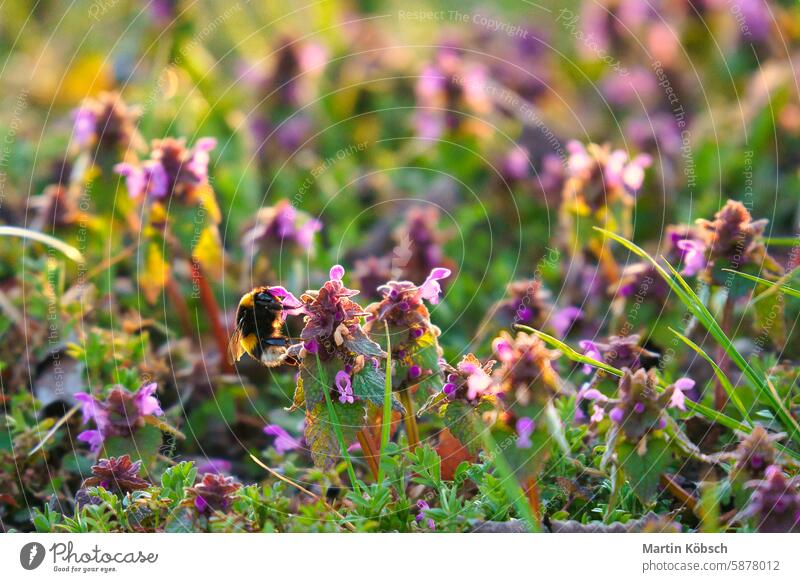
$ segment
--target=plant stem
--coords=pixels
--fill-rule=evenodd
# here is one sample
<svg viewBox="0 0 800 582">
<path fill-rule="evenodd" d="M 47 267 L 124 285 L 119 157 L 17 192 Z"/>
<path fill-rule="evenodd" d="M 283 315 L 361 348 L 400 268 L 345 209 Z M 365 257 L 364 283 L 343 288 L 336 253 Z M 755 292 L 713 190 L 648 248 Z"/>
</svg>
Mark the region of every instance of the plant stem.
<svg viewBox="0 0 800 582">
<path fill-rule="evenodd" d="M 184 335 L 191 338 L 195 336 L 194 330 L 191 323 L 191 318 L 189 313 L 189 309 L 184 296 L 177 283 L 170 272 L 166 276 L 165 291 L 169 298 L 170 302 L 174 308 L 178 317 Z"/>
<path fill-rule="evenodd" d="M 410 393 L 409 388 L 404 389 L 399 391 L 399 397 L 406 411 L 404 418 L 410 451 L 413 452 L 418 447 L 420 442 L 419 437 L 419 432 L 413 405 Z"/>
<path fill-rule="evenodd" d="M 391 379 L 392 369 L 391 346 L 388 327 L 388 323 L 384 322 L 385 326 L 387 343 L 387 354 L 385 374 L 384 399 L 380 429 L 381 436 L 380 445 L 380 454 L 377 480 L 379 484 L 383 482 L 383 461 L 386 447 L 390 439 L 391 429 L 392 384 Z"/>
<path fill-rule="evenodd" d="M 380 453 L 375 450 L 375 445 L 370 434 L 365 430 L 358 430 L 357 438 L 361 446 L 366 461 L 374 478 L 379 482 L 381 481 L 380 466 Z"/>
<path fill-rule="evenodd" d="M 531 512 L 538 525 L 539 529 L 541 529 L 541 522 L 542 518 L 540 494 L 536 476 L 531 476 L 528 480 L 526 488 L 528 497 L 528 501 Z"/>
<path fill-rule="evenodd" d="M 218 303 L 211 287 L 203 272 L 202 267 L 198 261 L 190 260 L 192 280 L 199 289 L 199 295 L 207 316 L 211 321 L 212 329 L 220 355 L 221 369 L 224 373 L 233 373 L 233 367 L 227 358 L 228 342 L 228 336 L 222 324 L 221 313 Z"/>
</svg>

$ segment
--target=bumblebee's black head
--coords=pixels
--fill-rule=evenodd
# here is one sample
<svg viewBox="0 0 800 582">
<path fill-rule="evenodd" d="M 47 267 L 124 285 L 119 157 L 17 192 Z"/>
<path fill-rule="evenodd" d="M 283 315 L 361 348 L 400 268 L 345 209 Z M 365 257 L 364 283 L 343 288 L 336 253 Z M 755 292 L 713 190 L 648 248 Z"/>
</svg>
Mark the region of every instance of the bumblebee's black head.
<svg viewBox="0 0 800 582">
<path fill-rule="evenodd" d="M 267 311 L 276 312 L 284 309 L 281 298 L 272 293 L 268 287 L 258 287 L 242 297 L 239 306 L 240 311 L 244 309 L 252 309 L 258 311 Z"/>
<path fill-rule="evenodd" d="M 256 309 L 267 309 L 271 311 L 278 311 L 283 310 L 282 300 L 267 289 L 265 288 L 257 289 L 253 294 L 253 301 Z"/>
</svg>

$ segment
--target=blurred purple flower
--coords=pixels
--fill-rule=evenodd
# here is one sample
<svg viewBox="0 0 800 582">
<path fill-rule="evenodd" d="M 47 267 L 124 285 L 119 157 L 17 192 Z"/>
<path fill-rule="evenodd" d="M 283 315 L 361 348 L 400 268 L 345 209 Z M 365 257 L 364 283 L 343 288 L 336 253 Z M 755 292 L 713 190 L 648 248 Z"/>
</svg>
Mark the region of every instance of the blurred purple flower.
<svg viewBox="0 0 800 582">
<path fill-rule="evenodd" d="M 581 318 L 583 313 L 580 308 L 573 306 L 569 306 L 555 311 L 550 321 L 550 325 L 556 332 L 559 337 L 564 337 L 577 320 Z"/>
<path fill-rule="evenodd" d="M 429 504 L 423 500 L 418 500 L 417 503 L 418 513 L 415 519 L 419 523 L 425 521 L 429 529 L 435 529 L 435 523 L 433 519 L 427 517 L 427 521 L 425 511 L 430 509 Z"/>
<path fill-rule="evenodd" d="M 139 200 L 150 198 L 158 200 L 170 197 L 177 197 L 187 202 L 191 201 L 197 187 L 207 183 L 208 177 L 209 152 L 216 147 L 216 140 L 212 138 L 201 138 L 192 149 L 185 148 L 185 139 L 166 138 L 162 140 L 154 140 L 149 159 L 140 164 L 122 163 L 116 165 L 114 169 L 119 174 L 125 177 L 129 195 L 133 198 Z"/>
<path fill-rule="evenodd" d="M 695 380 L 685 377 L 679 379 L 673 384 L 674 390 L 671 398 L 669 404 L 670 407 L 678 409 L 682 411 L 686 411 L 685 400 L 685 396 L 684 392 L 692 389 L 695 385 Z"/>
<path fill-rule="evenodd" d="M 284 429 L 278 425 L 274 424 L 268 424 L 263 430 L 266 435 L 274 437 L 273 446 L 279 454 L 283 454 L 289 451 L 297 449 L 301 447 L 301 443 L 293 437 Z"/>
<path fill-rule="evenodd" d="M 527 449 L 532 447 L 531 439 L 530 438 L 535 428 L 535 423 L 530 417 L 520 417 L 516 422 L 515 426 L 518 437 L 516 443 L 517 448 L 523 449 Z"/>
<path fill-rule="evenodd" d="M 141 387 L 133 394 L 121 386 L 113 387 L 102 402 L 88 393 L 79 392 L 75 394 L 75 399 L 80 401 L 84 424 L 92 420 L 97 428 L 93 430 L 87 430 L 80 433 L 77 438 L 90 444 L 92 452 L 99 451 L 105 439 L 111 436 L 129 436 L 144 425 L 146 416 L 163 416 L 163 412 L 155 395 L 157 386 L 154 382 Z"/>
<path fill-rule="evenodd" d="M 685 239 L 677 242 L 676 246 L 683 252 L 683 265 L 682 274 L 688 276 L 693 276 L 705 269 L 706 263 L 705 253 L 706 251 L 706 245 L 702 242 L 698 240 Z"/>
</svg>

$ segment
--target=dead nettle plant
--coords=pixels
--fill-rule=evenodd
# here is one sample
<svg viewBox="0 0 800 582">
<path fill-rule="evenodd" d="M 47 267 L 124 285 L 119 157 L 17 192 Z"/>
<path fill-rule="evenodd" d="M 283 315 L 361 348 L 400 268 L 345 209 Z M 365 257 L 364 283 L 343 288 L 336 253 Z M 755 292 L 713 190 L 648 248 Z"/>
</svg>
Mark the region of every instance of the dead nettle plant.
<svg viewBox="0 0 800 582">
<path fill-rule="evenodd" d="M 302 341 L 288 349 L 289 356 L 297 360 L 299 370 L 292 409 L 305 409 L 305 438 L 315 464 L 324 469 L 332 469 L 340 457 L 344 459 L 354 489 L 359 488 L 348 449 L 350 443 L 357 439 L 375 477 L 379 475 L 380 451 L 369 433 L 369 420 L 386 405 L 387 354 L 364 330 L 361 320 L 369 314 L 351 298 L 359 292 L 347 288 L 342 281 L 345 269 L 337 264 L 330 271 L 330 279 L 317 290 L 306 291 L 300 298 L 304 313 L 304 327 L 300 335 Z M 404 408 L 392 395 L 387 404 L 394 410 L 404 414 Z"/>
<path fill-rule="evenodd" d="M 409 281 L 390 281 L 377 288 L 383 299 L 368 306 L 366 311 L 370 316 L 364 328 L 371 338 L 385 349 L 391 344 L 392 376 L 392 387 L 405 408 L 404 420 L 407 432 L 409 447 L 413 450 L 419 445 L 420 439 L 415 412 L 433 395 L 440 391 L 443 385 L 443 379 L 440 363 L 442 351 L 438 344 L 439 328 L 432 324 L 425 302 L 438 305 L 442 291 L 439 281 L 450 276 L 450 270 L 445 268 L 434 268 L 423 283 L 419 286 Z"/>
<path fill-rule="evenodd" d="M 133 233 L 139 245 L 138 282 L 146 301 L 153 305 L 164 292 L 176 312 L 185 336 L 194 338 L 197 328 L 207 321 L 216 341 L 220 369 L 228 373 L 233 368 L 226 358 L 228 341 L 221 312 L 210 281 L 223 279 L 223 249 L 218 229 L 222 216 L 208 174 L 210 153 L 216 146 L 215 138 L 200 138 L 192 148 L 187 148 L 185 139 L 166 138 L 153 141 L 148 159 L 125 162 L 115 165 L 115 171 L 124 177 L 130 197 L 140 205 L 141 223 L 139 232 Z M 186 298 L 187 295 L 201 302 L 206 318 L 192 317 Z M 189 277 L 192 292 L 187 293 L 178 282 L 178 273 Z"/>
</svg>

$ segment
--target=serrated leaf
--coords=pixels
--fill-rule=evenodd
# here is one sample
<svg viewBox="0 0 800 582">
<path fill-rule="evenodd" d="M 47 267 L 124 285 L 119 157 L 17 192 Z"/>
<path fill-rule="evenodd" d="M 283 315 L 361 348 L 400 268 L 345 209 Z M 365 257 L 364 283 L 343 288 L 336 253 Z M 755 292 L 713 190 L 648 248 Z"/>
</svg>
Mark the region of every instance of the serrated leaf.
<svg viewBox="0 0 800 582">
<path fill-rule="evenodd" d="M 315 465 L 325 470 L 331 469 L 336 463 L 341 453 L 333 425 L 330 420 L 325 401 L 316 404 L 307 410 L 306 415 L 305 438 L 308 445 Z M 333 403 L 346 442 L 351 442 L 364 424 L 366 415 L 366 409 L 362 403 L 347 404 Z"/>
<path fill-rule="evenodd" d="M 302 391 L 307 409 L 312 409 L 320 402 L 324 402 L 324 390 L 332 390 L 335 375 L 341 367 L 341 363 L 335 360 L 324 362 L 320 362 L 318 367 L 317 362 L 313 362 L 309 365 L 304 362 L 300 369 L 300 377 L 298 385 L 302 387 Z"/>
<path fill-rule="evenodd" d="M 661 474 L 669 467 L 672 457 L 669 445 L 664 439 L 652 437 L 647 440 L 647 448 L 644 454 L 640 455 L 637 446 L 623 439 L 618 442 L 616 449 L 619 466 L 637 497 L 644 503 L 650 503 L 656 495 Z"/>
<path fill-rule="evenodd" d="M 475 454 L 481 447 L 480 435 L 476 432 L 476 426 L 479 421 L 478 415 L 474 409 L 468 404 L 458 401 L 448 403 L 442 407 L 444 423 L 450 431 L 467 449 L 470 453 Z"/>
<path fill-rule="evenodd" d="M 344 346 L 348 351 L 363 355 L 370 357 L 377 357 L 382 358 L 387 356 L 378 344 L 370 339 L 359 327 L 352 334 L 344 339 Z"/>
<path fill-rule="evenodd" d="M 354 394 L 357 398 L 366 400 L 379 407 L 383 406 L 385 383 L 384 372 L 368 364 L 359 373 L 354 376 L 352 381 Z M 405 409 L 399 401 L 392 394 L 392 409 L 405 414 Z"/>
</svg>

